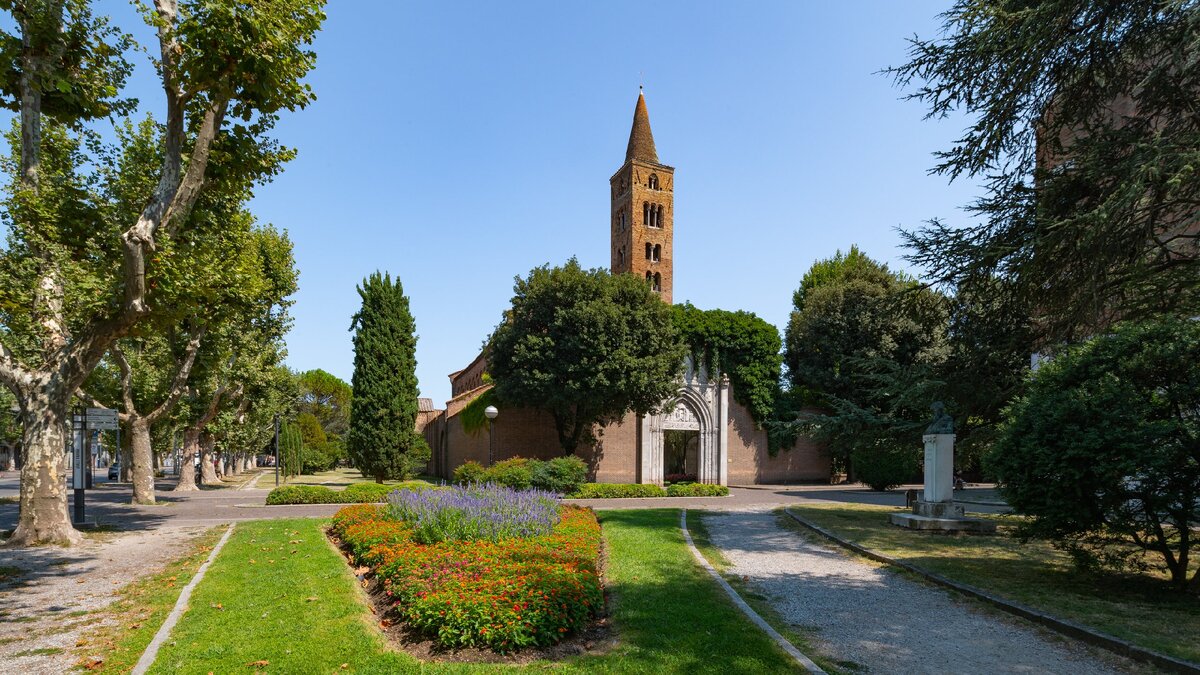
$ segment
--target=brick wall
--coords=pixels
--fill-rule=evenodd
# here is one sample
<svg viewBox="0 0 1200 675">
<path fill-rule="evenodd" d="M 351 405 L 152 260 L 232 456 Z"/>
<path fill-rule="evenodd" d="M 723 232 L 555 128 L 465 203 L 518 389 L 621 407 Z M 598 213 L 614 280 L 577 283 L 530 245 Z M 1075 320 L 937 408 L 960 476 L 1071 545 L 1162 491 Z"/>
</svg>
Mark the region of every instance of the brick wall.
<svg viewBox="0 0 1200 675">
<path fill-rule="evenodd" d="M 830 459 L 817 444 L 801 436 L 792 448 L 780 449 L 775 457 L 771 457 L 768 451 L 767 431 L 757 429 L 749 410 L 733 399 L 731 394 L 728 439 L 728 480 L 730 485 L 764 484 L 809 481 L 828 482 L 831 471 Z"/>
</svg>

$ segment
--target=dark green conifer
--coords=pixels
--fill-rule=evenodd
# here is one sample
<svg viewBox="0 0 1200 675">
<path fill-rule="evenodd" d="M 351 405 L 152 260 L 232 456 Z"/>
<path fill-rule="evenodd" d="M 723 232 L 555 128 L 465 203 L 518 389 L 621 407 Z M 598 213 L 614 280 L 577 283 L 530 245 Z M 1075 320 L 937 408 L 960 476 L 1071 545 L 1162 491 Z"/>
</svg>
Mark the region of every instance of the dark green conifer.
<svg viewBox="0 0 1200 675">
<path fill-rule="evenodd" d="M 348 455 L 359 470 L 378 481 L 408 477 L 420 471 L 429 460 L 429 448 L 415 431 L 417 410 L 416 345 L 415 325 L 400 280 L 377 272 L 366 279 L 358 289 L 363 304 L 352 320 L 355 353 L 350 421 L 347 443 Z"/>
</svg>

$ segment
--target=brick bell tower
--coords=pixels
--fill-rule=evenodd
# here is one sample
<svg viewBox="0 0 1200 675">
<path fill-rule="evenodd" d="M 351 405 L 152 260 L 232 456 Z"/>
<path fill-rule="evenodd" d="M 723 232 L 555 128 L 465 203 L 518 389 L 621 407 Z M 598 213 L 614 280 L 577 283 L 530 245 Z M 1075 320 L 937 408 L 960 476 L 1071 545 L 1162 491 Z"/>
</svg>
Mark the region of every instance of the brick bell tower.
<svg viewBox="0 0 1200 675">
<path fill-rule="evenodd" d="M 644 278 L 666 303 L 671 304 L 673 284 L 673 168 L 659 162 L 650 126 L 644 95 L 639 91 L 624 165 L 610 178 L 611 196 L 611 268 L 613 273 L 631 273 Z"/>
</svg>

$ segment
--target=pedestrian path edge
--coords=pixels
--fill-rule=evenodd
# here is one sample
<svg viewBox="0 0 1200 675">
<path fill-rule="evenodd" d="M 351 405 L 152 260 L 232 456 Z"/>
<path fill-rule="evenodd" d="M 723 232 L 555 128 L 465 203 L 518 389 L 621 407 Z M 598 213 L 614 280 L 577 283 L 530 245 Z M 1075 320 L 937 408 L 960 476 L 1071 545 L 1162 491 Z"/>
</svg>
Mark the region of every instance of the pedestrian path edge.
<svg viewBox="0 0 1200 675">
<path fill-rule="evenodd" d="M 802 667 L 810 673 L 825 675 L 823 670 L 779 633 L 745 602 L 740 596 L 704 557 L 695 545 L 687 526 L 687 509 L 681 509 L 680 526 L 685 539 L 693 555 L 701 565 L 717 582 L 728 595 L 737 607 L 756 625 L 765 632 L 787 653 Z"/>
<path fill-rule="evenodd" d="M 142 675 L 147 672 L 156 659 L 159 650 L 169 636 L 171 631 L 186 610 L 192 591 L 204 576 L 211 564 L 230 537 L 237 524 L 231 524 L 213 549 L 208 557 L 182 591 L 171 612 L 159 629 L 131 672 L 131 675 Z"/>
</svg>

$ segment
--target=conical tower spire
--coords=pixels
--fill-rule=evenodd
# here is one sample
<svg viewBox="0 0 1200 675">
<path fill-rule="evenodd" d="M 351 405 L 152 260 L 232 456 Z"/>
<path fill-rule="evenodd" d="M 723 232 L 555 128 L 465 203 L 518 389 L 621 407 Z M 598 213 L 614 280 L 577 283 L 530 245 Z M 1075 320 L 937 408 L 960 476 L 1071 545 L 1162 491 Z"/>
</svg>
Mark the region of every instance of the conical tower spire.
<svg viewBox="0 0 1200 675">
<path fill-rule="evenodd" d="M 626 160 L 638 160 L 659 164 L 649 120 L 648 113 L 643 93 L 639 90 L 639 96 L 635 108 L 632 126 L 627 148 Z"/>
</svg>

